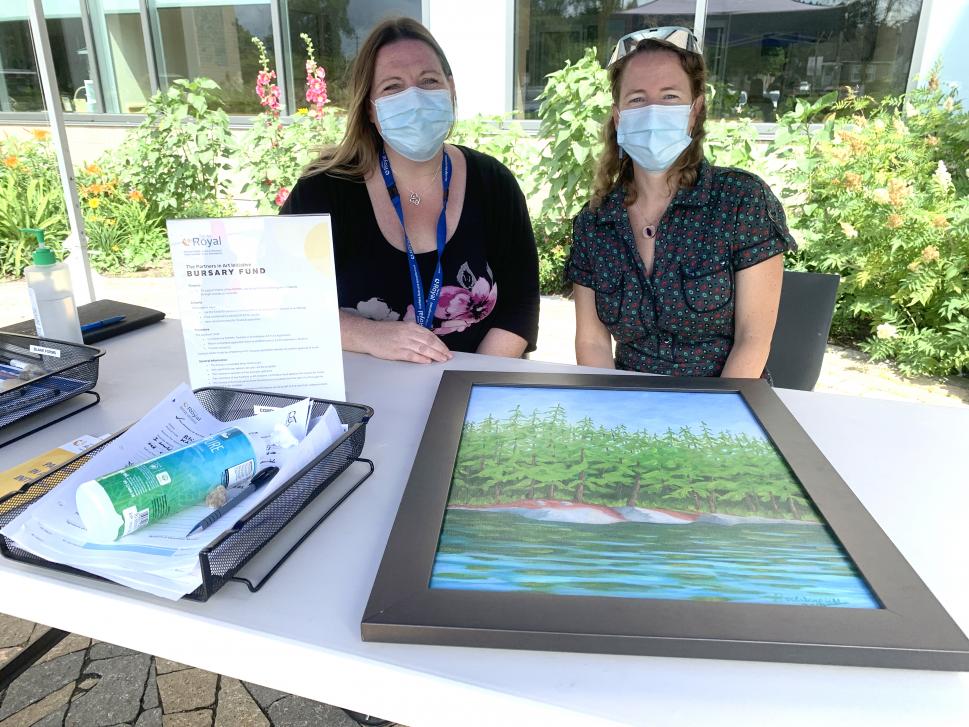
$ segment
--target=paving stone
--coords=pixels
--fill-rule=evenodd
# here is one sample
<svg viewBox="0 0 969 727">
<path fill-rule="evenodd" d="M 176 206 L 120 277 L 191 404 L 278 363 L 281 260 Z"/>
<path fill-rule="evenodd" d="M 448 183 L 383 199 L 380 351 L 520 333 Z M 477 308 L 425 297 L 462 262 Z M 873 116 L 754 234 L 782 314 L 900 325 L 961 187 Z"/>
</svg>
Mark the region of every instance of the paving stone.
<svg viewBox="0 0 969 727">
<path fill-rule="evenodd" d="M 86 650 L 91 644 L 91 639 L 77 634 L 69 634 L 45 654 L 37 663 L 43 663 L 54 659 L 65 654 Z"/>
<path fill-rule="evenodd" d="M 144 693 L 142 697 L 142 709 L 149 710 L 160 706 L 156 676 L 157 676 L 155 660 L 152 660 Z"/>
<path fill-rule="evenodd" d="M 35 624 L 31 622 L 3 614 L 0 614 L 0 647 L 6 647 L 21 646 L 25 644 L 33 632 Z"/>
<path fill-rule="evenodd" d="M 63 727 L 64 718 L 69 707 L 69 704 L 64 704 L 56 710 L 37 722 L 33 723 L 30 727 Z"/>
<path fill-rule="evenodd" d="M 88 691 L 94 687 L 100 680 L 100 675 L 93 675 L 82 678 L 82 680 L 77 683 L 77 689 L 84 691 Z"/>
<path fill-rule="evenodd" d="M 4 666 L 22 651 L 24 647 L 14 646 L 15 647 L 0 648 L 0 667 Z"/>
<path fill-rule="evenodd" d="M 257 703 L 238 680 L 223 676 L 221 679 L 215 719 L 215 727 L 238 727 L 242 725 L 246 727 L 270 727 L 270 723 L 265 717 Z"/>
<path fill-rule="evenodd" d="M 67 704 L 74 689 L 73 683 L 69 683 L 37 702 L 19 711 L 6 718 L 0 718 L 0 727 L 26 727 L 31 726 L 54 713 L 60 712 L 62 707 Z M 59 721 L 54 724 L 60 725 Z"/>
<path fill-rule="evenodd" d="M 186 712 L 174 714 L 163 714 L 163 727 L 211 727 L 213 718 L 213 711 L 208 709 L 191 712 Z"/>
<path fill-rule="evenodd" d="M 83 652 L 63 656 L 43 664 L 35 665 L 26 671 L 9 686 L 0 707 L 0 721 L 28 706 L 45 698 L 69 683 L 73 692 L 73 683 L 80 675 L 83 662 Z M 33 719 L 35 721 L 45 715 L 39 715 Z"/>
<path fill-rule="evenodd" d="M 89 659 L 94 660 L 106 659 L 121 656 L 137 654 L 138 652 L 105 642 L 94 642 L 91 647 L 89 654 Z"/>
<path fill-rule="evenodd" d="M 358 724 L 339 708 L 293 695 L 289 695 L 271 705 L 267 711 L 273 727 L 358 727 Z"/>
<path fill-rule="evenodd" d="M 157 674 L 159 675 L 181 670 L 190 669 L 190 666 L 158 657 L 154 659 Z"/>
<path fill-rule="evenodd" d="M 166 716 L 173 713 L 214 706 L 216 693 L 217 675 L 213 673 L 197 669 L 190 669 L 157 676 L 157 682 L 163 711 Z"/>
<path fill-rule="evenodd" d="M 141 701 L 150 665 L 150 656 L 142 653 L 89 662 L 85 668 L 85 675 L 97 675 L 101 677 L 90 691 L 74 699 L 65 720 L 65 727 L 99 727 L 135 721 L 141 709 Z"/>
<path fill-rule="evenodd" d="M 143 711 L 135 723 L 134 727 L 163 727 L 162 709 L 159 707 Z M 241 723 L 238 727 L 242 727 Z"/>
<path fill-rule="evenodd" d="M 243 682 L 245 687 L 263 710 L 268 710 L 269 706 L 275 702 L 289 695 L 285 692 L 275 690 L 250 682 Z"/>
</svg>

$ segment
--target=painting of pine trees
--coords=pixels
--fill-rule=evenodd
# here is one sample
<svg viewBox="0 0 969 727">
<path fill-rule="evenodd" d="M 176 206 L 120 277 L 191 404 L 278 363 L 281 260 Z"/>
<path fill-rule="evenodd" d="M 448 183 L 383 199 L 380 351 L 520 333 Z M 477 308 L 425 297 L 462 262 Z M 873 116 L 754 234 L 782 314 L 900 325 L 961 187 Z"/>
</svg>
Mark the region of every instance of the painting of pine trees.
<svg viewBox="0 0 969 727">
<path fill-rule="evenodd" d="M 429 586 L 433 588 L 525 591 L 561 595 L 585 595 L 878 609 L 880 605 L 739 393 L 557 387 L 475 385 L 472 389 L 454 465 L 448 501 Z"/>
</svg>

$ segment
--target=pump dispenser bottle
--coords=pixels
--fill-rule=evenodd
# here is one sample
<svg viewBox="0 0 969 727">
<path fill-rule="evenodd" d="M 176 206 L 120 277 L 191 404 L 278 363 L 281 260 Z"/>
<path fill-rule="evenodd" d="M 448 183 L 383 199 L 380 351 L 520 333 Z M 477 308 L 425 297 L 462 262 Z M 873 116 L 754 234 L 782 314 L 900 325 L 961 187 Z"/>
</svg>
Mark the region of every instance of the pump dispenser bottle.
<svg viewBox="0 0 969 727">
<path fill-rule="evenodd" d="M 40 229 L 25 228 L 21 231 L 35 235 L 38 245 L 32 257 L 33 265 L 26 267 L 25 274 L 38 336 L 80 344 L 83 340 L 72 291 L 70 272 L 66 263 L 58 262 L 52 250 L 44 244 L 44 231 Z"/>
</svg>

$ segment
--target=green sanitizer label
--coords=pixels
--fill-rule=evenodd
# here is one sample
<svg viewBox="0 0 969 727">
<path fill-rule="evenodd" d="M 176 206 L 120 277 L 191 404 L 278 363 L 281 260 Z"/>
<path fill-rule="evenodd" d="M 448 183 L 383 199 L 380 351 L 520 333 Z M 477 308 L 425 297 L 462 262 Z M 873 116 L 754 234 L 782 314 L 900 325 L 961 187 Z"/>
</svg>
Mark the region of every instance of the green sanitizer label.
<svg viewBox="0 0 969 727">
<path fill-rule="evenodd" d="M 119 514 L 123 520 L 115 537 L 125 535 L 187 508 L 203 502 L 209 492 L 219 485 L 228 487 L 248 480 L 254 475 L 256 454 L 248 437 L 240 429 L 232 428 L 206 438 L 187 447 L 170 452 L 148 461 L 96 479 L 97 483 L 107 496 L 116 515 L 107 513 L 115 523 Z M 89 529 L 98 525 L 84 522 Z M 82 518 L 87 508 L 81 510 Z"/>
</svg>

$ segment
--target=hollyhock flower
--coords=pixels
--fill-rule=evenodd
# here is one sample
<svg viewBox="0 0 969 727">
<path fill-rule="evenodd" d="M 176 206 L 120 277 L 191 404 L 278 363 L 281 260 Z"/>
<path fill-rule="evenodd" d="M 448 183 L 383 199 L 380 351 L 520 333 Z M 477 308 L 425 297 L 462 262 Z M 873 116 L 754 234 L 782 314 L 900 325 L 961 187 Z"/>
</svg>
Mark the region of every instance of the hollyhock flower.
<svg viewBox="0 0 969 727">
<path fill-rule="evenodd" d="M 306 46 L 307 60 L 305 65 L 307 86 L 305 96 L 306 100 L 311 106 L 308 113 L 312 118 L 320 118 L 323 113 L 323 106 L 329 102 L 324 68 L 318 65 L 315 59 L 314 47 L 311 39 L 306 33 L 301 33 L 300 36 Z"/>
<path fill-rule="evenodd" d="M 285 187 L 280 187 L 275 197 L 274 201 L 277 206 L 282 206 L 285 202 L 289 195 L 289 190 Z"/>
</svg>

